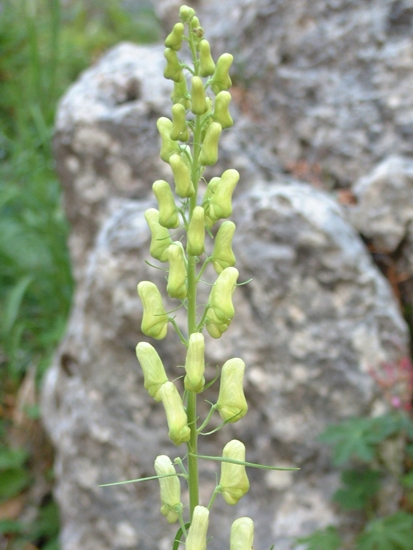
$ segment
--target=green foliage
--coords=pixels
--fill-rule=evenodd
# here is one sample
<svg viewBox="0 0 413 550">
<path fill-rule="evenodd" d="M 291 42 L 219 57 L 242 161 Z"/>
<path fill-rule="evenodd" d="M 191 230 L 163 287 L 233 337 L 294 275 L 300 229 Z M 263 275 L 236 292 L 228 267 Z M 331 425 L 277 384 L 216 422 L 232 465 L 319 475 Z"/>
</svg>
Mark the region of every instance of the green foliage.
<svg viewBox="0 0 413 550">
<path fill-rule="evenodd" d="M 320 436 L 321 440 L 333 446 L 333 462 L 337 465 L 349 464 L 351 468 L 345 469 L 341 474 L 342 487 L 335 492 L 333 499 L 345 511 L 360 510 L 368 521 L 361 531 L 355 538 L 351 547 L 357 550 L 413 550 L 413 516 L 411 512 L 413 503 L 411 491 L 413 487 L 412 453 L 413 429 L 413 420 L 406 412 L 399 411 L 372 418 L 356 418 L 350 419 L 337 426 L 331 426 Z M 394 469 L 382 456 L 382 446 L 392 439 L 404 439 L 405 445 L 403 458 L 406 471 L 395 480 L 405 489 L 403 501 L 407 508 L 389 516 L 379 517 L 375 509 L 376 501 L 375 497 L 379 495 L 384 477 L 395 476 L 399 468 L 398 463 Z M 340 548 L 342 543 L 337 528 L 330 527 L 296 541 L 306 545 L 307 550 L 328 550 Z"/>
<path fill-rule="evenodd" d="M 363 533 L 358 537 L 356 545 L 356 550 L 413 550 L 413 515 L 402 511 L 384 518 L 376 519 L 368 523 Z"/>
<path fill-rule="evenodd" d="M 341 546 L 341 539 L 335 527 L 330 526 L 325 529 L 318 530 L 306 537 L 299 538 L 296 542 L 302 544 L 306 545 L 307 550 L 338 550 Z"/>
<path fill-rule="evenodd" d="M 333 501 L 338 503 L 345 510 L 361 510 L 365 508 L 380 488 L 380 484 L 381 473 L 379 472 L 364 468 L 363 470 L 346 470 L 342 472 L 341 479 L 344 487 L 336 491 L 333 497 Z"/>
</svg>

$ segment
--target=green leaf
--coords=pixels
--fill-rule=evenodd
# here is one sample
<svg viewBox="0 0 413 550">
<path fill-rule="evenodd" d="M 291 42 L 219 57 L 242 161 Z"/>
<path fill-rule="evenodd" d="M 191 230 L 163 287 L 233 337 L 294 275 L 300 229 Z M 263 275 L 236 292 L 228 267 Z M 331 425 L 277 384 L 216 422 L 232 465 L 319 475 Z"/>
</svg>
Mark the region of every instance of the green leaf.
<svg viewBox="0 0 413 550">
<path fill-rule="evenodd" d="M 0 501 L 4 501 L 9 499 L 18 494 L 27 487 L 30 482 L 30 477 L 28 473 L 22 468 L 9 468 L 11 469 L 3 470 L 0 474 Z"/>
<path fill-rule="evenodd" d="M 21 278 L 14 287 L 11 288 L 6 299 L 5 307 L 2 326 L 2 330 L 6 335 L 10 331 L 16 321 L 22 300 L 29 285 L 33 280 L 32 276 L 27 275 Z"/>
<path fill-rule="evenodd" d="M 9 520 L 1 520 L 0 523 L 0 533 L 3 534 L 22 534 L 24 531 L 24 527 L 23 523 L 19 521 Z"/>
<path fill-rule="evenodd" d="M 136 479 L 110 483 L 106 484 L 102 484 L 97 487 L 106 487 L 126 484 L 152 480 L 167 477 L 179 476 L 184 477 L 183 474 L 175 473 L 177 474 L 165 474 Z"/>
<path fill-rule="evenodd" d="M 203 459 L 215 461 L 235 464 L 262 469 L 274 470 L 287 471 L 291 471 L 291 470 L 295 471 L 301 468 L 294 468 L 276 467 L 247 462 L 229 458 L 219 457 L 215 457 L 204 455 L 194 454 L 190 453 L 190 456 Z"/>
<path fill-rule="evenodd" d="M 172 550 L 179 550 L 179 545 L 182 544 L 181 540 L 183 533 L 182 527 L 181 526 L 178 530 L 174 539 L 174 542 Z M 187 529 L 188 530 L 190 526 L 190 522 L 189 522 L 185 524 L 185 529 Z"/>
<path fill-rule="evenodd" d="M 330 526 L 324 529 L 316 531 L 309 536 L 300 538 L 296 540 L 297 543 L 306 545 L 306 550 L 338 550 L 341 546 L 341 539 L 335 527 Z"/>
<path fill-rule="evenodd" d="M 333 497 L 333 501 L 337 502 L 345 510 L 361 510 L 365 508 L 369 501 L 378 491 L 380 487 L 380 480 L 381 476 L 380 472 L 367 469 L 362 471 L 352 470 L 346 470 L 342 472 L 341 480 L 345 487 L 336 491 Z"/>
<path fill-rule="evenodd" d="M 28 457 L 28 453 L 22 449 L 11 449 L 7 447 L 2 447 L 4 448 L 0 448 L 0 471 L 23 466 Z"/>
<path fill-rule="evenodd" d="M 364 532 L 357 538 L 356 545 L 356 550 L 413 550 L 413 515 L 402 511 L 390 516 L 369 522 Z"/>
</svg>

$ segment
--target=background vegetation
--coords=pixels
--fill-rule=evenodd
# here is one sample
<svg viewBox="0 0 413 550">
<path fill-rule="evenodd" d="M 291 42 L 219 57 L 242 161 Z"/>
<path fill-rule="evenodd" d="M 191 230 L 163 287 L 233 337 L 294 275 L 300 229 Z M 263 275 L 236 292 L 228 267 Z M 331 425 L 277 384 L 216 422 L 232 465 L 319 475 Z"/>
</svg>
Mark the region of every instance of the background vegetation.
<svg viewBox="0 0 413 550">
<path fill-rule="evenodd" d="M 119 0 L 0 0 L 0 312 L 0 437 L 0 548 L 10 550 L 57 549 L 58 513 L 51 497 L 52 456 L 38 422 L 37 388 L 54 350 L 64 332 L 70 306 L 73 284 L 66 242 L 68 228 L 61 206 L 60 186 L 55 174 L 51 148 L 54 116 L 58 100 L 73 80 L 108 48 L 121 40 L 148 42 L 159 39 L 159 27 L 149 3 L 141 1 L 123 2 Z"/>
</svg>

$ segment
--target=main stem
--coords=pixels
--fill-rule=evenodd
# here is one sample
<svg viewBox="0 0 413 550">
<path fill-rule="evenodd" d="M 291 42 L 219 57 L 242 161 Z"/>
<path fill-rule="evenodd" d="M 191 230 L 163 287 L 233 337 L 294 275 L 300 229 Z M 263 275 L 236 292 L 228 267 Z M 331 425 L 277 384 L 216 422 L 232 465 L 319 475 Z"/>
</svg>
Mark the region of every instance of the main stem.
<svg viewBox="0 0 413 550">
<path fill-rule="evenodd" d="M 198 459 L 192 454 L 197 454 L 197 395 L 193 392 L 188 392 L 187 407 L 188 424 L 191 431 L 191 435 L 188 444 L 188 449 L 189 453 L 188 462 L 190 510 L 190 518 L 192 519 L 194 509 L 199 503 L 199 490 Z M 188 298 L 187 302 L 188 322 L 188 337 L 196 331 L 197 323 L 196 311 L 197 309 L 197 288 L 196 257 L 188 255 Z M 197 202 L 197 196 L 199 176 L 199 166 L 198 159 L 200 151 L 201 127 L 201 123 L 200 116 L 196 116 L 195 122 L 194 137 L 193 159 L 191 177 L 195 192 L 190 199 L 189 216 L 190 221 Z"/>
</svg>

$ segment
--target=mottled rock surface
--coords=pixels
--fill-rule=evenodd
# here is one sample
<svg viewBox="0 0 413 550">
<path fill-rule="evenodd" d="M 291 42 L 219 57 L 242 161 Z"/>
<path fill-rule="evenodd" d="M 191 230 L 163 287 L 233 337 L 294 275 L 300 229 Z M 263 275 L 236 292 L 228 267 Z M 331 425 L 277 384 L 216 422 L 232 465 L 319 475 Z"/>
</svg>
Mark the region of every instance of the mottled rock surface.
<svg viewBox="0 0 413 550">
<path fill-rule="evenodd" d="M 413 0 L 372 0 L 366 3 L 355 0 L 240 0 L 199 0 L 187 3 L 196 9 L 217 54 L 227 51 L 235 54 L 233 73 L 235 84 L 246 91 L 248 110 L 272 129 L 270 149 L 285 169 L 304 159 L 309 165 L 320 165 L 324 184 L 345 186 L 362 176 L 385 156 L 397 154 L 413 155 L 413 42 Z M 167 29 L 176 21 L 180 2 L 176 0 L 157 0 L 155 6 Z"/>
</svg>

